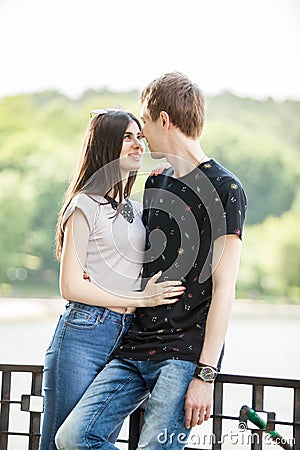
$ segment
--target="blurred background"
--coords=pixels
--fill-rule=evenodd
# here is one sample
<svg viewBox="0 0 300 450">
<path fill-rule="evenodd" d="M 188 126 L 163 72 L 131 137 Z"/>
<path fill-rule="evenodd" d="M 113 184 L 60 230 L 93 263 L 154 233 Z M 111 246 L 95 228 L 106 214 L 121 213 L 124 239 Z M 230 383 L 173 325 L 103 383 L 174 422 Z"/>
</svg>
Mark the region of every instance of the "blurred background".
<svg viewBox="0 0 300 450">
<path fill-rule="evenodd" d="M 58 296 L 58 265 L 54 257 L 54 238 L 57 215 L 63 195 L 78 158 L 90 110 L 110 106 L 127 109 L 139 115 L 137 91 L 115 92 L 103 89 L 85 91 L 78 99 L 72 99 L 56 91 L 47 91 L 19 94 L 2 98 L 0 102 L 1 151 L 0 156 L 0 212 L 1 239 L 0 262 L 0 292 L 3 297 Z M 230 92 L 207 97 L 207 121 L 201 141 L 204 151 L 239 176 L 248 196 L 248 209 L 237 293 L 237 297 L 261 300 L 278 303 L 300 303 L 300 248 L 299 125 L 300 102 L 292 100 L 277 102 L 270 98 L 262 100 L 238 97 Z M 157 163 L 146 154 L 140 176 L 134 188 L 141 196 L 143 185 L 147 171 Z"/>
<path fill-rule="evenodd" d="M 59 296 L 57 277 L 58 266 L 54 258 L 54 229 L 63 194 L 77 162 L 88 120 L 89 111 L 96 108 L 114 107 L 128 109 L 139 116 L 139 92 L 148 82 L 167 71 L 178 70 L 187 74 L 201 87 L 207 97 L 207 119 L 201 143 L 205 152 L 235 173 L 244 185 L 249 203 L 241 268 L 237 292 L 238 298 L 263 300 L 274 303 L 300 303 L 300 165 L 299 160 L 300 114 L 300 57 L 300 5 L 297 0 L 211 1 L 139 1 L 135 0 L 103 2 L 90 0 L 84 2 L 33 0 L 0 0 L 1 77 L 0 96 L 0 296 L 5 297 Z M 146 173 L 156 163 L 147 155 L 135 190 L 141 194 Z"/>
<path fill-rule="evenodd" d="M 185 73 L 200 86 L 207 98 L 207 118 L 201 142 L 204 151 L 236 174 L 244 185 L 249 203 L 236 301 L 228 334 L 223 372 L 291 378 L 300 376 L 299 324 L 300 312 L 300 148 L 300 64 L 300 5 L 298 0 L 209 0 L 164 0 L 113 0 L 106 2 L 99 0 L 72 1 L 68 0 L 0 0 L 0 31 L 1 53 L 0 94 L 0 363 L 41 364 L 58 316 L 66 304 L 60 298 L 58 283 L 58 265 L 54 257 L 55 226 L 63 195 L 75 167 L 82 144 L 90 109 L 112 107 L 127 109 L 139 115 L 138 93 L 150 81 L 168 71 L 178 70 Z M 140 199 L 147 172 L 155 164 L 147 153 L 135 187 L 136 195 Z"/>
</svg>

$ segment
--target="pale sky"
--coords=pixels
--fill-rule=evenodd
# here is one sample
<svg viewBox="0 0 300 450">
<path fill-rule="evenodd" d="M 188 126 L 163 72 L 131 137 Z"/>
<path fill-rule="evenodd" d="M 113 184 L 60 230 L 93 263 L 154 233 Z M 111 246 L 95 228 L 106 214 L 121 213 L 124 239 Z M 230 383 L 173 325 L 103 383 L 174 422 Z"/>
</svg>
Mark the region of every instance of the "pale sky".
<svg viewBox="0 0 300 450">
<path fill-rule="evenodd" d="M 100 0 L 0 0 L 0 97 L 21 92 L 56 89 L 74 98 L 87 89 L 98 89 L 105 86 L 115 90 L 140 89 L 150 81 L 168 71 L 179 70 L 191 77 L 206 94 L 213 94 L 228 90 L 238 95 L 259 98 L 270 96 L 276 99 L 300 99 L 300 0 Z"/>
</svg>

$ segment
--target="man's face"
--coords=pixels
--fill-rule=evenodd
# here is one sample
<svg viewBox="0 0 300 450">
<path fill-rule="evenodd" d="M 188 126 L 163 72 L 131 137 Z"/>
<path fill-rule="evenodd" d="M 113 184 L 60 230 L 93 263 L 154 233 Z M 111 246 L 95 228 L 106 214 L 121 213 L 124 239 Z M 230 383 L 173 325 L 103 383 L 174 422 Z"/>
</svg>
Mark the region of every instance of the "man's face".
<svg viewBox="0 0 300 450">
<path fill-rule="evenodd" d="M 152 158 L 156 159 L 160 159 L 164 157 L 164 154 L 161 153 L 163 148 L 163 132 L 160 122 L 160 118 L 155 122 L 153 122 L 148 112 L 147 113 L 147 108 L 145 103 L 143 103 L 141 109 L 141 117 L 143 124 L 142 132 L 142 136 L 146 139 Z"/>
</svg>

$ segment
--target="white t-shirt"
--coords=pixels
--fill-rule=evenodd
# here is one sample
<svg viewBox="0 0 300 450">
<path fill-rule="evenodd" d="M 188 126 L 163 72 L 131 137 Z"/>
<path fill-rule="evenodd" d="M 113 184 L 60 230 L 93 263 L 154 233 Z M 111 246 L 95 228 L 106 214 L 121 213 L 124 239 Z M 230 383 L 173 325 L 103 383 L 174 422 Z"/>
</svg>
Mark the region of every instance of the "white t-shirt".
<svg viewBox="0 0 300 450">
<path fill-rule="evenodd" d="M 134 212 L 134 220 L 130 224 L 120 213 L 116 216 L 116 211 L 112 208 L 111 204 L 100 204 L 108 201 L 101 196 L 93 195 L 93 196 L 80 193 L 73 198 L 66 210 L 63 216 L 62 223 L 63 232 L 68 219 L 77 207 L 84 214 L 90 230 L 86 259 L 84 269 L 88 274 L 92 282 L 101 287 L 112 291 L 129 290 L 131 291 L 140 289 L 141 274 L 145 244 L 145 230 L 142 220 L 142 206 L 139 202 L 131 200 Z"/>
</svg>

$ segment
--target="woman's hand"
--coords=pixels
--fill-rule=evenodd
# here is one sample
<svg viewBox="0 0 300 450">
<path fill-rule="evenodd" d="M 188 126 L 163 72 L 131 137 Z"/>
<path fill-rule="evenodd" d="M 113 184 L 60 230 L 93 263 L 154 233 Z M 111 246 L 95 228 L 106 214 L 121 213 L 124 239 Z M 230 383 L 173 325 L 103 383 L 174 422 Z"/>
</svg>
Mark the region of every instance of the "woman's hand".
<svg viewBox="0 0 300 450">
<path fill-rule="evenodd" d="M 169 167 L 173 167 L 167 162 L 162 162 L 155 166 L 151 171 L 150 176 L 156 176 L 160 174 L 165 170 L 171 168 Z"/>
<path fill-rule="evenodd" d="M 157 281 L 163 272 L 161 271 L 154 275 L 153 275 L 147 283 L 145 288 L 142 292 L 142 307 L 150 307 L 162 305 L 171 304 L 176 302 L 180 299 L 178 297 L 183 294 L 186 288 L 182 286 L 182 281 L 166 281 L 157 283 Z M 170 298 L 175 296 L 177 298 Z"/>
<path fill-rule="evenodd" d="M 85 272 L 83 272 L 83 278 L 84 280 L 88 280 L 90 282 L 91 281 L 89 275 Z"/>
</svg>

